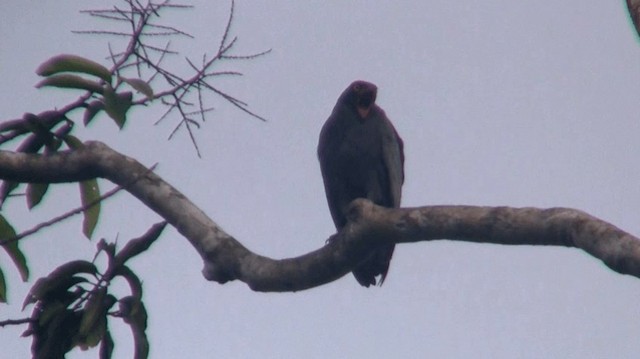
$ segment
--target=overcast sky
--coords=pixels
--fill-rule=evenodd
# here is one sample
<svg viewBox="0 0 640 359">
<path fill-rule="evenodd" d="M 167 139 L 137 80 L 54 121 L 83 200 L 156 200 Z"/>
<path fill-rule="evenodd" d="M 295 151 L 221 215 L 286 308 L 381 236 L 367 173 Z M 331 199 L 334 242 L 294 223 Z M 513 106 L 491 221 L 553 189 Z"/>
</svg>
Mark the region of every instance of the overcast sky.
<svg viewBox="0 0 640 359">
<path fill-rule="evenodd" d="M 405 142 L 406 170 L 403 205 L 457 204 L 579 208 L 636 235 L 640 234 L 640 188 L 638 98 L 640 91 L 640 47 L 623 1 L 395 1 L 254 1 L 238 1 L 232 33 L 238 36 L 237 55 L 274 49 L 268 56 L 243 64 L 228 63 L 218 69 L 244 71 L 245 77 L 226 80 L 220 86 L 250 104 L 250 108 L 270 121 L 263 123 L 210 96 L 205 100 L 216 108 L 196 135 L 204 158 L 198 159 L 184 131 L 168 143 L 166 139 L 179 119 L 171 118 L 154 127 L 161 108 L 133 110 L 126 129 L 119 132 L 111 120 L 100 116 L 89 129 L 77 128 L 83 140 L 98 139 L 150 166 L 159 161 L 158 174 L 189 197 L 229 233 L 255 252 L 276 258 L 297 256 L 322 246 L 334 229 L 327 207 L 315 152 L 319 131 L 343 89 L 356 78 L 378 84 L 378 103 L 387 113 Z M 425 358 L 636 358 L 640 352 L 640 283 L 637 278 L 619 275 L 580 250 L 551 247 L 514 247 L 444 241 L 398 245 L 384 287 L 364 289 L 349 275 L 329 285 L 299 293 L 273 294 L 254 293 L 242 283 L 214 284 L 201 276 L 202 262 L 193 247 L 173 229 L 169 229 L 150 251 L 130 264 L 144 280 L 152 358 Z M 0 118 L 9 119 L 66 104 L 78 94 L 32 87 L 39 80 L 33 70 L 48 57 L 61 53 L 75 53 L 107 64 L 107 38 L 73 35 L 70 31 L 108 26 L 77 12 L 101 1 L 47 1 L 0 1 Z M 160 218 L 124 192 L 103 205 L 103 218 L 91 243 L 80 235 L 81 218 L 75 218 L 22 242 L 32 268 L 32 282 L 23 285 L 5 254 L 0 262 L 8 278 L 10 307 L 0 309 L 2 319 L 25 317 L 18 308 L 33 281 L 67 260 L 92 257 L 99 237 L 123 242 L 142 233 Z M 229 1 L 195 1 L 196 8 L 163 15 L 163 21 L 192 33 L 197 39 L 174 39 L 176 72 L 186 70 L 184 55 L 197 60 L 217 49 L 229 6 Z M 20 198 L 2 212 L 22 230 L 79 204 L 75 186 L 55 186 L 39 210 L 29 213 Z M 31 343 L 18 337 L 25 327 L 0 330 L 3 357 L 26 357 Z M 130 357 L 131 341 L 128 328 L 115 321 L 118 359 Z M 71 358 L 95 358 L 97 353 L 75 351 Z M 112 184 L 100 182 L 105 192 Z"/>
</svg>

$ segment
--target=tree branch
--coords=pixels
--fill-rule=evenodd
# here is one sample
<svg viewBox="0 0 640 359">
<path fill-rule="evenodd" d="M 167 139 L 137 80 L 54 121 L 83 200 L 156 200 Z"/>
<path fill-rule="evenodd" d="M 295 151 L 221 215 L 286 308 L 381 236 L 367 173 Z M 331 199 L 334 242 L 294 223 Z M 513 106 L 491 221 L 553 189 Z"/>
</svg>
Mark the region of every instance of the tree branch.
<svg viewBox="0 0 640 359">
<path fill-rule="evenodd" d="M 47 155 L 28 154 L 0 151 L 0 179 L 21 182 L 71 182 L 97 177 L 105 178 L 121 186 L 161 216 L 187 238 L 204 260 L 203 274 L 208 280 L 224 283 L 231 280 L 241 280 L 257 291 L 296 291 L 310 288 L 330 282 L 350 272 L 357 264 L 366 259 L 372 244 L 390 241 L 401 243 L 446 239 L 485 243 L 520 245 L 553 245 L 580 248 L 598 258 L 615 271 L 640 277 L 640 240 L 608 223 L 575 209 L 563 208 L 542 209 L 525 208 L 460 206 L 431 206 L 416 208 L 390 209 L 377 206 L 366 200 L 357 200 L 352 203 L 349 213 L 349 223 L 322 248 L 299 257 L 275 260 L 255 254 L 223 230 L 187 198 L 157 175 L 136 161 L 117 152 L 100 142 L 88 142 L 80 149 Z"/>
<path fill-rule="evenodd" d="M 406 243 L 431 240 L 445 239 L 481 243 L 489 243 L 511 245 L 549 245 L 579 248 L 599 259 L 616 272 L 640 277 L 640 239 L 631 235 L 609 223 L 576 209 L 559 207 L 546 209 L 532 208 L 461 206 L 430 206 L 415 208 L 389 209 L 375 205 L 365 200 L 356 200 L 352 205 L 353 219 L 350 218 L 350 224 L 356 223 L 357 237 L 366 237 L 373 233 L 382 238 L 391 237 L 397 243 Z M 358 224 L 359 217 L 363 223 Z"/>
</svg>

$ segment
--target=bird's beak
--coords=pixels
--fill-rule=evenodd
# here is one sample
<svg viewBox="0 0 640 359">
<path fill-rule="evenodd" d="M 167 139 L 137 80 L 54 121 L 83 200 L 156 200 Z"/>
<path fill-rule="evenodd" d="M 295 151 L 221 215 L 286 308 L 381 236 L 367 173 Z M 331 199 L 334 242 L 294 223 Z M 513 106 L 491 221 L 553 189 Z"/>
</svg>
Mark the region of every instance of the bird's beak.
<svg viewBox="0 0 640 359">
<path fill-rule="evenodd" d="M 375 102 L 376 94 L 375 90 L 369 91 L 363 92 L 358 94 L 358 98 L 356 104 L 356 106 L 358 113 L 362 119 L 365 119 L 368 115 L 371 109 Z"/>
<path fill-rule="evenodd" d="M 357 110 L 357 111 L 361 118 L 364 119 L 367 117 L 370 111 L 371 107 L 359 107 L 358 105 Z"/>
</svg>

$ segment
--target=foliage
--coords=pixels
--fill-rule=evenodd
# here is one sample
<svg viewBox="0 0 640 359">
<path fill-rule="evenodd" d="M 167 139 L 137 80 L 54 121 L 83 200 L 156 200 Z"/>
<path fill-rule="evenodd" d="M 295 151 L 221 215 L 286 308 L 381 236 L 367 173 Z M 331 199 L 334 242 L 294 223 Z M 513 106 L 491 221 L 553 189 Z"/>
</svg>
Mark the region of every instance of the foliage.
<svg viewBox="0 0 640 359">
<path fill-rule="evenodd" d="M 80 121 L 84 127 L 108 117 L 120 130 L 125 129 L 131 108 L 155 103 L 167 108 L 158 121 L 176 117 L 178 121 L 169 138 L 185 128 L 196 152 L 200 155 L 194 132 L 212 109 L 206 105 L 207 93 L 231 104 L 252 117 L 265 120 L 248 109 L 246 103 L 217 87 L 213 80 L 222 76 L 241 76 L 240 71 L 214 70 L 220 63 L 254 59 L 270 51 L 247 55 L 236 55 L 231 52 L 238 39 L 230 34 L 234 11 L 233 0 L 223 35 L 213 54 L 203 54 L 199 65 L 188 58 L 189 76 L 179 75 L 165 67 L 166 58 L 178 54 L 172 50 L 170 40 L 176 37 L 193 38 L 190 34 L 158 22 L 161 12 L 187 9 L 191 6 L 174 4 L 168 0 L 143 4 L 135 0 L 124 0 L 124 5 L 106 9 L 82 11 L 92 17 L 106 19 L 112 28 L 103 30 L 75 31 L 80 34 L 101 35 L 128 39 L 121 50 L 115 50 L 109 45 L 109 65 L 73 54 L 61 54 L 44 61 L 35 72 L 44 78 L 35 86 L 39 88 L 71 89 L 79 92 L 78 98 L 65 106 L 37 114 L 27 113 L 21 118 L 0 122 L 0 146 L 28 154 L 47 154 L 80 149 L 84 143 L 74 135 L 74 129 Z M 109 318 L 121 318 L 132 330 L 137 358 L 147 358 L 149 344 L 145 335 L 147 314 L 144 305 L 140 279 L 126 265 L 127 260 L 143 252 L 158 238 L 165 226 L 165 222 L 154 225 L 143 237 L 129 241 L 119 252 L 114 244 L 100 240 L 97 255 L 107 255 L 107 269 L 101 270 L 91 261 L 77 260 L 61 265 L 45 277 L 37 280 L 22 307 L 34 306 L 31 317 L 23 320 L 0 322 L 0 325 L 30 323 L 25 335 L 33 337 L 32 351 L 35 358 L 58 358 L 75 347 L 86 349 L 100 345 L 100 357 L 110 358 L 114 343 L 109 331 Z M 24 196 L 30 211 L 39 207 L 52 185 L 36 177 L 25 183 L 4 180 L 0 186 L 0 244 L 13 261 L 24 282 L 29 279 L 28 259 L 19 247 L 20 239 L 76 213 L 83 213 L 83 234 L 90 240 L 99 221 L 101 202 L 119 189 L 102 194 L 97 180 L 92 177 L 78 183 L 81 201 L 79 208 L 21 233 L 16 232 L 7 213 L 2 213 L 2 205 L 19 195 L 18 190 L 24 187 Z M 110 283 L 117 278 L 128 281 L 131 294 L 117 299 L 109 290 Z M 0 266 L 0 301 L 5 302 L 7 289 L 3 268 Z M 119 310 L 112 311 L 116 303 Z"/>
<path fill-rule="evenodd" d="M 142 298 L 142 284 L 136 274 L 126 266 L 127 260 L 145 251 L 159 237 L 166 225 L 163 221 L 155 225 L 141 237 L 130 241 L 116 254 L 116 246 L 103 240 L 99 241 L 97 257 L 101 253 L 107 256 L 108 267 L 102 272 L 91 262 L 84 260 L 76 260 L 61 265 L 45 277 L 37 280 L 24 302 L 23 308 L 35 304 L 29 322 L 29 327 L 22 336 L 33 336 L 32 352 L 35 358 L 58 358 L 77 346 L 84 350 L 101 344 L 101 357 L 109 358 L 114 344 L 109 331 L 108 317 L 120 318 L 131 327 L 134 337 L 136 358 L 146 358 L 149 347 L 145 332 L 147 317 Z M 129 284 L 131 295 L 117 298 L 109 292 L 109 285 L 117 278 L 125 279 Z M 119 311 L 109 312 L 115 303 L 119 303 Z"/>
</svg>

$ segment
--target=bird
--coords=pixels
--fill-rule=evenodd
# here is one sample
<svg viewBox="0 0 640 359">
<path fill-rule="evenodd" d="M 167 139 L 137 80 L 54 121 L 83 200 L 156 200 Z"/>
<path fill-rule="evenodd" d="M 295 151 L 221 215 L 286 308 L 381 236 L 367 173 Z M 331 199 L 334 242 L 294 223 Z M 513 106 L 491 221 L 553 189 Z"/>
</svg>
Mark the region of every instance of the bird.
<svg viewBox="0 0 640 359">
<path fill-rule="evenodd" d="M 384 207 L 399 208 L 401 200 L 401 191 L 404 180 L 404 143 L 383 110 L 375 103 L 377 95 L 377 86 L 367 81 L 357 80 L 350 84 L 339 97 L 336 104 L 321 130 L 317 150 L 328 206 L 336 228 L 339 232 L 347 223 L 347 210 L 350 203 L 357 198 L 364 198 Z M 373 250 L 371 256 L 354 268 L 352 272 L 358 282 L 365 287 L 372 285 L 382 285 L 387 275 L 395 243 L 381 244 Z"/>
</svg>

